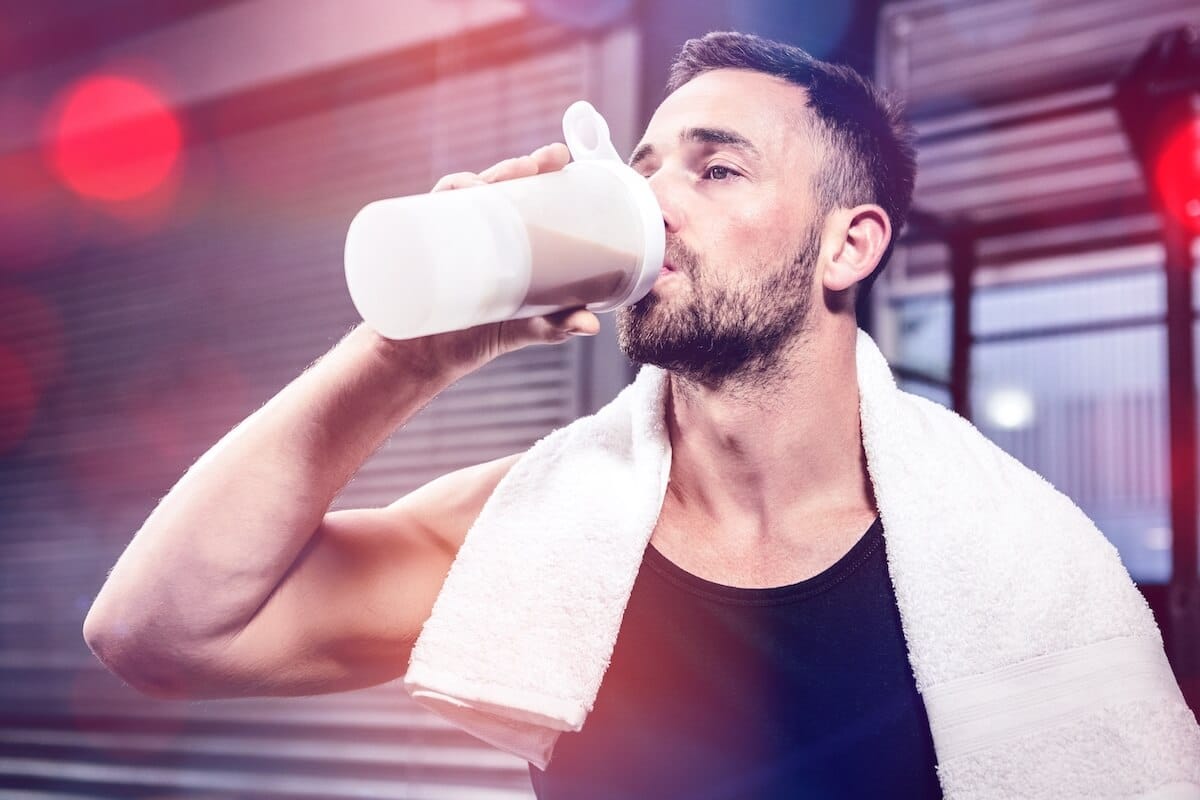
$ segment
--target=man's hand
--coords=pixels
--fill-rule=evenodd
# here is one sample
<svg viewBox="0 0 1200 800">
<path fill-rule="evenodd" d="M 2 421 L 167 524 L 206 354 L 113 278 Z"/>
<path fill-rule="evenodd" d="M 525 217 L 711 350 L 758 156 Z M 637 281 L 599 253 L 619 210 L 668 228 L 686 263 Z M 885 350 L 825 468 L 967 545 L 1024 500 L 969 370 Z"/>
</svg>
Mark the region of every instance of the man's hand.
<svg viewBox="0 0 1200 800">
<path fill-rule="evenodd" d="M 598 317 L 584 307 L 576 307 L 541 316 L 487 323 L 463 330 L 422 337 L 434 351 L 430 355 L 436 359 L 442 358 L 473 370 L 503 354 L 533 344 L 557 344 L 568 340 L 572 334 L 594 335 L 601 329 Z M 449 191 L 530 176 L 561 169 L 570 161 L 570 153 L 563 143 L 555 143 L 539 148 L 528 155 L 503 160 L 479 173 L 459 172 L 444 176 L 436 182 L 432 192 Z"/>
</svg>

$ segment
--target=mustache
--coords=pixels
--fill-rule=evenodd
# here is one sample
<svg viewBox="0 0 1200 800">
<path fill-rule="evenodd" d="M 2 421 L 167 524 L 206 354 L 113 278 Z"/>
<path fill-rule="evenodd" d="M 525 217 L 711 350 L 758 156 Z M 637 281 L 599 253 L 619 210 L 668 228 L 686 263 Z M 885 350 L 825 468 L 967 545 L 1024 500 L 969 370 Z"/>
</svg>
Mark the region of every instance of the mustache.
<svg viewBox="0 0 1200 800">
<path fill-rule="evenodd" d="M 670 264 L 677 270 L 689 275 L 693 274 L 699 262 L 699 258 L 696 253 L 674 237 L 666 240 L 664 253 L 666 262 Z"/>
</svg>

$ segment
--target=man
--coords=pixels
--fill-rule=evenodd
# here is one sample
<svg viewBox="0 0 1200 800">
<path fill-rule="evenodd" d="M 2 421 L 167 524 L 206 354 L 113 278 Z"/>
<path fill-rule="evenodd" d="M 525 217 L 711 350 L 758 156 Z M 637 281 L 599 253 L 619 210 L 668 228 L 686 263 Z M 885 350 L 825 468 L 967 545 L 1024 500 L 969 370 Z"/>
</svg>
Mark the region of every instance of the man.
<svg viewBox="0 0 1200 800">
<path fill-rule="evenodd" d="M 888 101 L 850 70 L 815 61 L 796 48 L 736 34 L 712 34 L 687 43 L 673 65 L 667 91 L 630 162 L 654 187 L 666 223 L 668 275 L 641 302 L 617 312 L 618 344 L 634 362 L 659 365 L 670 372 L 667 419 L 672 455 L 668 490 L 593 711 L 580 732 L 562 735 L 546 772 L 530 767 L 538 797 L 939 797 L 933 745 L 907 660 L 862 444 L 855 359 L 855 294 L 878 275 L 910 203 L 914 173 L 911 134 Z"/>
<path fill-rule="evenodd" d="M 687 42 L 671 71 L 670 94 L 655 113 L 630 163 L 648 179 L 663 209 L 670 268 L 648 295 L 616 316 L 620 346 L 631 359 L 671 371 L 667 420 L 673 454 L 669 488 L 594 711 L 581 732 L 564 735 L 547 771 L 530 768 L 540 797 L 939 797 L 929 730 L 906 656 L 861 442 L 855 362 L 855 301 L 882 269 L 911 198 L 914 167 L 909 133 L 887 101 L 852 71 L 819 62 L 795 48 L 740 34 L 720 33 Z M 520 453 L 445 475 L 382 509 L 327 511 L 332 499 L 382 441 L 448 385 L 499 355 L 530 344 L 565 342 L 569 331 L 596 333 L 600 320 L 582 308 L 407 341 L 388 341 L 361 326 L 199 459 L 150 515 L 115 566 L 85 621 L 84 638 L 109 668 L 149 695 L 183 698 L 312 694 L 364 687 L 399 677 L 466 531 Z M 568 159 L 558 143 L 483 171 L 445 176 L 438 191 L 559 169 Z"/>
</svg>

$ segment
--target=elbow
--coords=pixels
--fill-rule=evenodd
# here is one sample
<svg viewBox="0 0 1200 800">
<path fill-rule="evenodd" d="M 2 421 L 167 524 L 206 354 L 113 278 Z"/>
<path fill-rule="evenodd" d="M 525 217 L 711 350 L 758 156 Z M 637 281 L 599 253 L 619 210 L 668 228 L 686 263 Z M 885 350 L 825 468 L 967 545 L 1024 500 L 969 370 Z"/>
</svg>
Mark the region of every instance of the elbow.
<svg viewBox="0 0 1200 800">
<path fill-rule="evenodd" d="M 83 637 L 90 650 L 106 669 L 137 692 L 156 699 L 194 699 L 186 678 L 188 671 L 180 657 L 170 655 L 171 648 L 163 641 L 156 641 L 144 634 L 137 633 L 122 618 L 108 619 L 100 617 L 93 606 L 83 623 Z"/>
</svg>

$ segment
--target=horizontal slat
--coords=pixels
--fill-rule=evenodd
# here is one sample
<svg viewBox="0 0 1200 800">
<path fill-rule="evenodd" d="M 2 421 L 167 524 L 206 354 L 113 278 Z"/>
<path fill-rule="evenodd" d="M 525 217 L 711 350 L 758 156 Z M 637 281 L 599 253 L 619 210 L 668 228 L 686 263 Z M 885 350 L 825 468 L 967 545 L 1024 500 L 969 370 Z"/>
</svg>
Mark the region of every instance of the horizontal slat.
<svg viewBox="0 0 1200 800">
<path fill-rule="evenodd" d="M 1191 0 L 1147 0 L 1132 14 L 1126 0 L 999 0 L 992 2 L 961 4 L 939 2 L 893 3 L 884 11 L 881 24 L 890 45 L 884 49 L 903 48 L 909 70 L 902 76 L 888 75 L 888 79 L 903 89 L 918 110 L 948 98 L 1006 94 L 1014 97 L 1027 94 L 1029 83 L 1050 81 L 1062 84 L 1079 75 L 1112 76 L 1138 52 L 1151 35 L 1167 27 L 1200 21 L 1200 10 Z"/>
<path fill-rule="evenodd" d="M 359 764 L 381 764 L 394 766 L 398 764 L 452 766 L 474 770 L 491 769 L 506 769 L 524 772 L 527 768 L 525 761 L 502 751 L 473 747 L 469 748 L 431 747 L 409 744 L 387 744 L 294 739 L 290 740 L 238 735 L 210 735 L 190 733 L 178 733 L 170 737 L 127 733 L 111 734 L 75 731 L 47 730 L 15 727 L 0 730 L 0 750 L 6 744 L 27 744 L 96 749 L 111 747 L 148 754 L 181 753 L 254 757 L 311 762 L 337 760 L 348 766 Z"/>
<path fill-rule="evenodd" d="M 6 703 L 2 718 L 34 716 L 46 724 L 66 724 L 83 717 L 116 720 L 165 720 L 173 724 L 181 722 L 203 723 L 224 728 L 231 726 L 292 727 L 308 729 L 345 728 L 362 732 L 403 730 L 431 734 L 451 732 L 467 736 L 440 718 L 419 708 L 388 710 L 358 706 L 345 702 L 340 696 L 327 702 L 327 708 L 297 704 L 296 698 L 268 701 L 242 700 L 192 702 L 178 701 L 156 701 L 141 697 L 132 697 L 134 690 L 126 689 L 121 696 L 86 695 L 80 696 L 65 692 L 55 693 L 46 691 L 32 698 L 27 694 L 0 694 Z"/>
<path fill-rule="evenodd" d="M 237 773 L 221 771 L 110 764 L 68 763 L 55 760 L 26 758 L 0 758 L 0 781 L 40 778 L 57 784 L 74 783 L 127 785 L 203 792 L 210 791 L 238 792 L 240 797 L 254 798 L 283 793 L 288 796 L 332 800 L 344 798 L 375 798 L 379 800 L 528 800 L 533 797 L 532 790 L 502 789 L 464 785 L 438 785 L 404 781 L 389 781 L 311 776 L 296 776 L 286 773 Z"/>
</svg>

